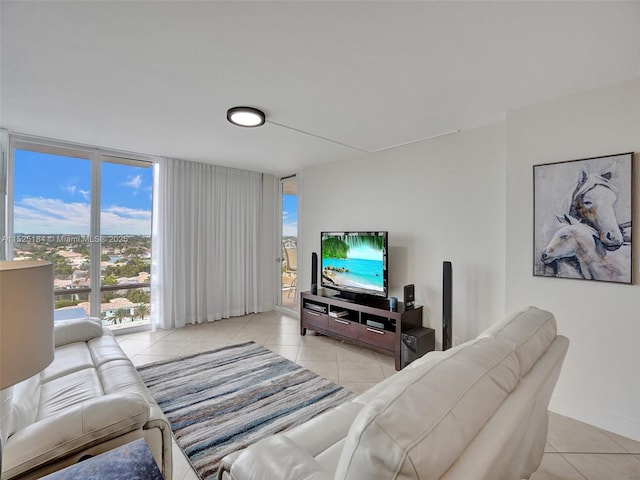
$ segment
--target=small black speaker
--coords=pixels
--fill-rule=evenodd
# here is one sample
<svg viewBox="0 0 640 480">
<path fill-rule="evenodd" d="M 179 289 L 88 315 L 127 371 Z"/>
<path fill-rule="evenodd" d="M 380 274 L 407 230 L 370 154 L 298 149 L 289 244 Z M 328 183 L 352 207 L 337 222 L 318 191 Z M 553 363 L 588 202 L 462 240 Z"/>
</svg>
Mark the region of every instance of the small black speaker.
<svg viewBox="0 0 640 480">
<path fill-rule="evenodd" d="M 317 294 L 317 289 L 318 285 L 317 281 L 318 273 L 318 257 L 316 252 L 312 252 L 311 263 L 311 294 Z"/>
<path fill-rule="evenodd" d="M 433 329 L 421 327 L 416 327 L 401 334 L 401 368 L 403 368 L 418 358 L 435 349 L 435 332 Z"/>
<path fill-rule="evenodd" d="M 413 309 L 415 305 L 415 289 L 414 284 L 404 286 L 404 306 L 405 310 Z"/>
<path fill-rule="evenodd" d="M 443 291 L 442 314 L 442 350 L 446 350 L 452 347 L 452 263 L 448 261 L 443 261 Z"/>
</svg>

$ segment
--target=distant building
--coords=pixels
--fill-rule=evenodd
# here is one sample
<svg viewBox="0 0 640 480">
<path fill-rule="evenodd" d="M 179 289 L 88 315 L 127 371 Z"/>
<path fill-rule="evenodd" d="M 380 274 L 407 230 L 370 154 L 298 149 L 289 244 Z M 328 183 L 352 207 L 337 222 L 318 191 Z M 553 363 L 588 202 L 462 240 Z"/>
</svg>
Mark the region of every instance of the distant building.
<svg viewBox="0 0 640 480">
<path fill-rule="evenodd" d="M 100 310 L 102 319 L 108 321 L 113 321 L 116 311 L 120 309 L 124 309 L 127 311 L 127 315 L 132 319 L 134 315 L 134 309 L 138 306 L 126 298 L 115 298 L 106 303 L 102 303 Z M 70 308 L 75 308 L 79 307 L 83 308 L 88 316 L 90 315 L 90 307 L 89 302 L 81 302 L 75 307 L 67 307 Z"/>
</svg>

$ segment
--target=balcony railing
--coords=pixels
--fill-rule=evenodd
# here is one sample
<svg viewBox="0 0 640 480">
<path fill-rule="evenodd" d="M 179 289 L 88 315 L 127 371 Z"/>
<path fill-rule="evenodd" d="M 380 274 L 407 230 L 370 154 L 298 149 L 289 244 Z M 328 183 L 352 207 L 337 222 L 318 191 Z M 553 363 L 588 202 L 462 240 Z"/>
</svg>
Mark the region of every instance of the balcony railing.
<svg viewBox="0 0 640 480">
<path fill-rule="evenodd" d="M 114 304 L 112 308 L 107 308 L 110 300 L 106 301 L 101 298 L 100 310 L 100 317 L 104 326 L 114 329 L 118 329 L 138 326 L 148 324 L 149 320 L 148 312 L 142 318 L 136 313 L 136 309 L 143 305 L 149 306 L 149 302 L 137 302 L 130 300 L 128 305 L 122 305 Z M 58 297 L 67 296 L 76 296 L 75 301 L 88 302 L 92 287 L 71 287 L 54 290 L 54 295 Z M 103 285 L 99 288 L 103 298 L 105 293 L 127 290 L 141 289 L 150 290 L 150 282 L 136 282 L 134 283 L 125 283 L 110 285 Z M 72 310 L 73 306 L 63 308 Z M 127 313 L 118 313 L 119 309 Z M 59 314 L 59 318 L 63 318 L 64 314 Z M 83 299 L 77 297 L 83 295 Z M 89 307 L 87 304 L 86 308 L 88 311 Z"/>
</svg>

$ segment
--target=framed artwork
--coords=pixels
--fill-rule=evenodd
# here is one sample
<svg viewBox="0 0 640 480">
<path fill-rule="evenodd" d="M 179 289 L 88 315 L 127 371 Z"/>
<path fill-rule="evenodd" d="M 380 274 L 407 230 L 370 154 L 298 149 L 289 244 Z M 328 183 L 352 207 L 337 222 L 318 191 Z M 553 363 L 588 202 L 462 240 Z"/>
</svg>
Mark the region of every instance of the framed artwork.
<svg viewBox="0 0 640 480">
<path fill-rule="evenodd" d="M 554 163 L 534 165 L 534 245 L 533 272 L 534 276 L 580 279 L 631 284 L 632 278 L 633 163 L 633 152 Z"/>
</svg>

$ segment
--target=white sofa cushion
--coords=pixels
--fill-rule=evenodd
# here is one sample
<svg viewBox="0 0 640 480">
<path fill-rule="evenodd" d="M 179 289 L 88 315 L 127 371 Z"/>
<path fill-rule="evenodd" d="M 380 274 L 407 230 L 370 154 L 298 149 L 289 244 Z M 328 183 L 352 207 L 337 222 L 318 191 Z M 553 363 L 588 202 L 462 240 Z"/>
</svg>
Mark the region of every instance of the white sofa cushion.
<svg viewBox="0 0 640 480">
<path fill-rule="evenodd" d="M 41 372 L 40 377 L 41 382 L 45 383 L 81 370 L 86 369 L 94 368 L 93 360 L 85 342 L 79 342 L 62 345 L 56 348 L 54 360 L 46 369 Z"/>
<path fill-rule="evenodd" d="M 57 458 L 63 454 L 103 442 L 142 427 L 149 418 L 149 404 L 138 394 L 115 394 L 101 396 L 79 403 L 56 414 L 38 421 L 15 433 L 3 452 L 3 471 L 9 478 L 27 471 L 29 467 L 42 464 Z"/>
<path fill-rule="evenodd" d="M 394 376 L 395 381 L 387 383 L 385 390 L 378 393 L 359 414 L 352 425 L 335 475 L 335 479 L 438 479 L 445 473 L 517 385 L 519 378 L 519 366 L 517 357 L 510 347 L 488 338 L 483 338 L 461 345 L 443 355 L 436 355 L 422 362 L 420 366 Z"/>
<path fill-rule="evenodd" d="M 103 328 L 100 319 L 94 317 L 80 318 L 54 321 L 54 329 L 55 347 L 76 342 L 85 342 L 90 339 L 103 335 Z"/>
<path fill-rule="evenodd" d="M 304 423 L 282 433 L 261 440 L 247 449 L 237 451 L 224 457 L 222 470 L 229 469 L 234 465 L 234 478 L 250 478 L 254 480 L 253 470 L 258 469 L 262 478 L 276 479 L 283 478 L 302 478 L 306 480 L 323 478 L 319 472 L 334 472 L 339 460 L 347 434 L 353 421 L 364 406 L 362 403 L 346 402 L 319 415 Z M 299 462 L 308 462 L 313 459 L 312 468 L 306 470 L 298 469 L 292 477 L 289 467 Z M 278 450 L 286 452 L 286 464 L 279 462 Z M 265 467 L 264 460 L 270 460 L 270 464 Z M 305 477 L 297 474 L 310 475 Z"/>
<path fill-rule="evenodd" d="M 557 336 L 557 327 L 555 317 L 550 312 L 530 306 L 510 316 L 504 321 L 494 325 L 480 335 L 479 338 L 492 338 L 502 343 L 509 345 L 517 355 L 520 365 L 520 377 L 525 376 L 542 355 L 546 351 Z"/>
<path fill-rule="evenodd" d="M 234 462 L 231 466 L 231 475 L 235 478 L 245 478 L 255 480 L 270 480 L 283 479 L 286 471 L 287 478 L 306 480 L 332 480 L 332 475 L 319 464 L 314 457 L 284 435 L 278 435 L 253 444 L 250 453 L 243 457 L 247 450 L 240 455 L 239 460 Z"/>
<path fill-rule="evenodd" d="M 54 416 L 63 414 L 68 409 L 83 402 L 98 398 L 104 395 L 100 380 L 95 369 L 83 369 L 42 384 L 41 391 L 41 397 L 36 420 L 40 421 Z"/>
<path fill-rule="evenodd" d="M 350 426 L 353 421 L 362 409 L 364 405 L 358 403 L 346 402 L 321 414 L 303 424 L 283 433 L 289 438 L 303 449 L 308 452 L 314 457 L 321 455 L 340 440 L 345 438 L 349 432 Z M 333 428 L 322 428 L 327 425 L 331 425 Z M 335 469 L 335 463 L 332 468 Z"/>
<path fill-rule="evenodd" d="M 40 391 L 41 387 L 39 373 L 17 384 L 12 387 L 12 404 L 9 415 L 11 420 L 7 426 L 8 428 L 7 437 L 12 435 L 17 431 L 29 425 L 34 422 L 37 416 L 40 398 Z"/>
<path fill-rule="evenodd" d="M 87 342 L 87 347 L 92 357 L 94 366 L 98 368 L 110 362 L 123 361 L 123 360 L 129 362 L 129 358 L 120 347 L 112 333 L 110 331 L 109 333 L 93 339 Z"/>
</svg>

